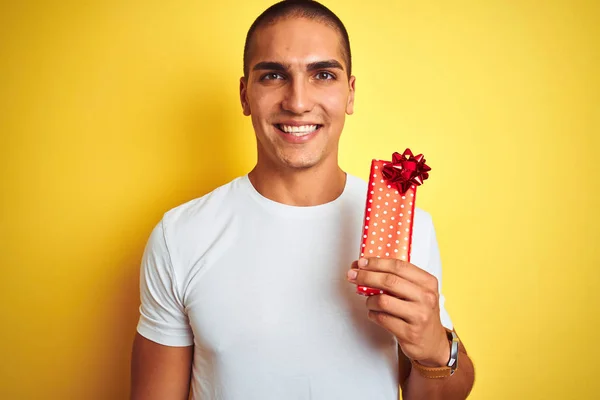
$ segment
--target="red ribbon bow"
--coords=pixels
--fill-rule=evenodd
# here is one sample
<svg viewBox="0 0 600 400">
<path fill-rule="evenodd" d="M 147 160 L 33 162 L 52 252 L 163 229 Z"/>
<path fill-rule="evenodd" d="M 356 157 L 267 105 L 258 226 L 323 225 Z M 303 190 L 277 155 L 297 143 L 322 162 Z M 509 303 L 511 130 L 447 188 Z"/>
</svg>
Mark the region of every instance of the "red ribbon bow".
<svg viewBox="0 0 600 400">
<path fill-rule="evenodd" d="M 383 167 L 382 174 L 385 179 L 388 180 L 389 184 L 393 185 L 398 189 L 401 194 L 405 194 L 412 184 L 420 186 L 429 176 L 428 172 L 432 169 L 425 164 L 425 157 L 421 154 L 414 156 L 410 149 L 407 148 L 403 154 L 396 152 L 393 153 L 392 162 L 387 164 Z"/>
</svg>

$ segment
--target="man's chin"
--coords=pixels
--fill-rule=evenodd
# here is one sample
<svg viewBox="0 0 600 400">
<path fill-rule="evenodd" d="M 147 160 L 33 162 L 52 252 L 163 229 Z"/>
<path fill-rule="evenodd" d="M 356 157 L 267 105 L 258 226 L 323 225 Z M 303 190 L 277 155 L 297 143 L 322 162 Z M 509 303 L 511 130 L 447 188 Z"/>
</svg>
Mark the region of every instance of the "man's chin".
<svg viewBox="0 0 600 400">
<path fill-rule="evenodd" d="M 320 164 L 316 161 L 298 160 L 285 160 L 284 163 L 286 168 L 290 169 L 291 170 L 296 170 L 301 171 L 310 169 L 315 167 L 319 165 Z"/>
<path fill-rule="evenodd" d="M 302 155 L 285 155 L 281 157 L 281 161 L 285 166 L 287 168 L 294 170 L 302 171 L 318 167 L 323 164 L 326 158 L 324 154 L 320 155 L 316 154 L 307 155 L 309 154 Z"/>
<path fill-rule="evenodd" d="M 269 159 L 268 165 L 270 164 L 272 168 L 293 171 L 304 171 L 318 167 L 324 163 L 332 154 L 328 155 L 324 149 L 311 149 L 306 147 L 302 148 L 291 148 L 287 146 L 283 146 L 272 150 L 274 150 L 269 156 L 265 151 L 262 155 L 267 157 L 261 157 L 260 150 L 259 153 L 259 158 L 264 160 Z"/>
</svg>

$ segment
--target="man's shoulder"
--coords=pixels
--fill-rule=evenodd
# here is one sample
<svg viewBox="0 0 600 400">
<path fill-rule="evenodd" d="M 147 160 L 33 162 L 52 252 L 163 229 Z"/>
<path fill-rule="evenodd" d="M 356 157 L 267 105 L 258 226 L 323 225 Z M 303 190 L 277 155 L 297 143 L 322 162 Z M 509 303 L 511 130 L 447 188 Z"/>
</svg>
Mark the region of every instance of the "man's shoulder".
<svg viewBox="0 0 600 400">
<path fill-rule="evenodd" d="M 417 225 L 422 226 L 428 229 L 430 228 L 430 227 L 433 223 L 433 219 L 431 213 L 427 211 L 422 208 L 418 207 L 415 206 L 415 211 L 414 224 Z"/>
<path fill-rule="evenodd" d="M 232 208 L 241 191 L 243 177 L 237 177 L 201 196 L 192 199 L 176 206 L 164 212 L 162 220 L 165 230 L 174 231 L 185 231 L 188 227 L 212 225 L 216 221 L 228 215 L 232 212 Z"/>
<path fill-rule="evenodd" d="M 346 186 L 347 190 L 351 193 L 351 198 L 355 199 L 355 200 L 364 202 L 366 198 L 367 190 L 368 186 L 368 182 L 359 176 L 348 173 L 346 174 L 347 182 Z"/>
</svg>

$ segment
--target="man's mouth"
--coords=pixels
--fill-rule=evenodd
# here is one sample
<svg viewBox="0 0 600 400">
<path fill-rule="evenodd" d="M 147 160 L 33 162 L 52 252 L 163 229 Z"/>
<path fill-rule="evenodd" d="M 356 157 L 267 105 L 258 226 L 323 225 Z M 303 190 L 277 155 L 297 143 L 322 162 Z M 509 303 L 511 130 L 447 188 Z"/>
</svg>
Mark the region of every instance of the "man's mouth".
<svg viewBox="0 0 600 400">
<path fill-rule="evenodd" d="M 304 136 L 310 134 L 314 132 L 322 126 L 317 124 L 301 125 L 295 125 L 275 124 L 276 127 L 281 131 L 287 134 L 298 137 Z"/>
</svg>

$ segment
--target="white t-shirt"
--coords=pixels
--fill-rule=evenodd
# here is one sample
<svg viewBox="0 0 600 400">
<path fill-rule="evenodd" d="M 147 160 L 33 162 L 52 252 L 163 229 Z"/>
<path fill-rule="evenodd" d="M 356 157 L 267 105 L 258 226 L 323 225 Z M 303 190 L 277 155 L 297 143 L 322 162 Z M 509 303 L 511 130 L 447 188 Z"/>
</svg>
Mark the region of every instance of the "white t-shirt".
<svg viewBox="0 0 600 400">
<path fill-rule="evenodd" d="M 348 174 L 344 191 L 338 198 L 327 204 L 311 207 L 289 206 L 269 200 L 256 191 L 246 175 L 238 178 L 202 197 L 195 199 L 166 212 L 151 234 L 144 252 L 141 270 L 141 314 L 137 329 L 140 334 L 153 341 L 168 346 L 195 346 L 192 383 L 193 398 L 204 400 L 280 400 L 307 399 L 320 400 L 343 399 L 396 400 L 398 396 L 398 359 L 396 342 L 393 336 L 367 318 L 366 298 L 355 293 L 355 286 L 346 280 L 346 272 L 359 254 L 367 189 L 367 182 Z M 434 228 L 429 214 L 417 208 L 415 212 L 411 262 L 436 276 L 441 284 L 441 264 Z M 441 321 L 450 330 L 452 323 L 444 307 L 444 297 L 440 296 Z"/>
</svg>

